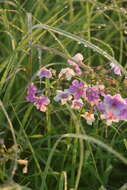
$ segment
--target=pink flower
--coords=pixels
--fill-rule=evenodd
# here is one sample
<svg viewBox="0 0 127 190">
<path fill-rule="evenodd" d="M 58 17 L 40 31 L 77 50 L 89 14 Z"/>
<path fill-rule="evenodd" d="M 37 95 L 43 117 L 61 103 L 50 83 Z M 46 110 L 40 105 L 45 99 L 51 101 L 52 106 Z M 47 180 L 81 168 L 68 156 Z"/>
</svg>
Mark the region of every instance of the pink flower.
<svg viewBox="0 0 127 190">
<path fill-rule="evenodd" d="M 72 60 L 69 59 L 67 62 L 68 62 L 69 65 L 71 65 L 72 67 L 76 71 L 77 76 L 80 76 L 82 73 L 81 69 L 80 69 L 80 66 L 78 66 L 83 64 L 83 55 L 79 53 L 77 53 L 75 56 L 72 57 Z M 80 64 L 78 65 L 78 64 Z M 73 61 L 74 60 L 74 61 Z"/>
<path fill-rule="evenodd" d="M 119 66 L 113 63 L 110 64 L 112 70 L 113 70 L 116 75 L 120 75 L 121 77 L 121 70 Z"/>
<path fill-rule="evenodd" d="M 37 74 L 38 77 L 41 78 L 45 77 L 46 78 L 51 78 L 52 76 L 52 72 L 51 74 L 50 70 L 46 69 L 47 68 L 42 67 Z"/>
<path fill-rule="evenodd" d="M 43 95 L 38 97 L 37 94 L 41 92 L 37 89 L 37 87 L 32 83 L 31 83 L 28 88 L 27 91 L 27 98 L 26 96 L 27 101 L 32 102 L 34 102 L 34 104 L 36 107 L 38 109 L 43 112 L 47 111 L 46 110 L 46 104 L 47 106 L 50 102 L 50 101 L 47 97 L 43 96 Z"/>
<path fill-rule="evenodd" d="M 72 103 L 71 107 L 75 109 L 79 109 L 83 106 L 83 102 L 82 99 L 77 99 L 79 100 L 75 99 L 72 101 Z"/>
<path fill-rule="evenodd" d="M 106 119 L 106 123 L 108 126 L 112 124 L 112 122 L 119 122 L 119 120 L 116 115 L 115 115 L 111 112 L 110 111 L 105 115 L 102 114 L 101 117 L 101 119 Z"/>
<path fill-rule="evenodd" d="M 47 106 L 50 102 L 50 100 L 45 96 L 39 96 L 41 97 L 36 97 L 36 99 L 34 103 L 34 104 L 36 107 L 38 109 L 43 112 L 45 112 L 47 108 L 46 109 L 46 104 Z"/>
</svg>

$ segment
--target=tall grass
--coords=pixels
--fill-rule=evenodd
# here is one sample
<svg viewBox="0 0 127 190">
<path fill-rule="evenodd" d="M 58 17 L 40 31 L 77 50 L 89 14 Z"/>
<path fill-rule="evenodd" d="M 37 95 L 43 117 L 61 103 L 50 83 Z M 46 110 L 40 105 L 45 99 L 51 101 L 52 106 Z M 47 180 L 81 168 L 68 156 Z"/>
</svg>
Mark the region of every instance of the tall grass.
<svg viewBox="0 0 127 190">
<path fill-rule="evenodd" d="M 63 106 L 53 103 L 50 104 L 46 113 L 39 112 L 32 104 L 26 102 L 26 90 L 30 82 L 34 80 L 37 72 L 41 66 L 51 67 L 57 71 L 66 66 L 67 60 L 73 56 L 78 52 L 82 53 L 84 57 L 84 75 L 82 80 L 94 83 L 95 78 L 109 86 L 105 76 L 105 68 L 108 69 L 111 61 L 121 67 L 123 78 L 115 77 L 116 87 L 110 86 L 111 90 L 123 93 L 123 97 L 127 97 L 126 73 L 127 39 L 127 0 L 121 0 L 106 1 L 100 0 L 45 0 L 26 0 L 0 1 L 0 7 L 0 82 L 0 180 L 1 185 L 0 190 L 24 189 L 59 190 L 113 190 L 117 189 L 122 190 L 127 189 L 127 176 L 126 172 L 127 166 L 127 160 L 126 156 L 127 146 L 127 134 L 126 121 L 121 122 L 116 125 L 107 126 L 98 120 L 91 126 L 87 125 L 84 119 L 80 119 L 78 114 L 67 105 Z M 27 165 L 22 164 L 25 160 L 28 160 L 28 169 L 24 174 L 23 169 Z M 46 84 L 47 90 L 52 84 L 47 79 Z M 21 164 L 17 160 L 23 160 Z M 56 77 L 56 84 L 58 80 Z"/>
</svg>

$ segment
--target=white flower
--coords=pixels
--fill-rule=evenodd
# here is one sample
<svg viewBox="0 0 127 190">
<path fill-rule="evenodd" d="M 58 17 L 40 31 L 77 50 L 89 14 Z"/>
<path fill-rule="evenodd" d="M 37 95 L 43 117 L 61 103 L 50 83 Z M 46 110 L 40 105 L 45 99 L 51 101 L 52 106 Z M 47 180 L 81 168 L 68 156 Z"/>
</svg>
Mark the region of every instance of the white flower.
<svg viewBox="0 0 127 190">
<path fill-rule="evenodd" d="M 90 112 L 86 112 L 80 116 L 83 116 L 81 117 L 85 118 L 88 125 L 93 125 L 91 124 L 95 121 L 94 114 L 88 113 Z"/>
<path fill-rule="evenodd" d="M 81 53 L 77 53 L 76 55 L 71 58 L 77 62 L 82 62 L 83 60 L 84 59 L 82 54 Z"/>
<path fill-rule="evenodd" d="M 118 75 L 122 76 L 121 75 L 121 70 L 119 66 L 113 63 L 110 63 L 111 69 L 113 69 L 115 74 Z"/>
<path fill-rule="evenodd" d="M 69 68 L 65 68 L 61 70 L 58 76 L 59 79 L 63 77 L 64 77 L 68 80 L 71 80 L 72 77 L 75 76 L 75 72 L 71 69 Z"/>
</svg>

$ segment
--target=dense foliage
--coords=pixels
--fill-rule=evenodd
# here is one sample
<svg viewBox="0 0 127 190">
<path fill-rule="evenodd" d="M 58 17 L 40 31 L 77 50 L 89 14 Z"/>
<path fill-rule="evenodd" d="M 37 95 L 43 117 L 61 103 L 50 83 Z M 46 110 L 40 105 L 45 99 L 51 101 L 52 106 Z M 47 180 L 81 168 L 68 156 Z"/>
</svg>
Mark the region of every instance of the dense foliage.
<svg viewBox="0 0 127 190">
<path fill-rule="evenodd" d="M 126 156 L 127 146 L 127 129 L 126 125 L 127 115 L 127 74 L 126 67 L 127 45 L 127 0 L 73 0 L 16 0 L 8 1 L 0 0 L 0 7 L 0 102 L 0 190 L 24 189 L 47 190 L 122 190 L 127 189 L 127 160 Z"/>
</svg>

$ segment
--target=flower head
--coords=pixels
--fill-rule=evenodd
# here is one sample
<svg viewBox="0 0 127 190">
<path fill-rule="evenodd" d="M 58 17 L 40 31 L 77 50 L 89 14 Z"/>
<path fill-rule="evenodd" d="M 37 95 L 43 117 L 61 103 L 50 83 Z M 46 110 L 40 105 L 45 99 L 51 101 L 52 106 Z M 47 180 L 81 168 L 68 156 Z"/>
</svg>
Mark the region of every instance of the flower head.
<svg viewBox="0 0 127 190">
<path fill-rule="evenodd" d="M 85 118 L 87 123 L 87 124 L 92 125 L 93 122 L 95 121 L 94 114 L 87 112 L 85 112 L 85 113 L 80 116 L 84 118 Z"/>
<path fill-rule="evenodd" d="M 52 72 L 51 74 L 50 70 L 46 69 L 47 68 L 42 67 L 37 74 L 38 77 L 41 78 L 45 77 L 46 78 L 51 78 L 52 76 Z"/>
<path fill-rule="evenodd" d="M 66 102 L 72 99 L 72 97 L 69 91 L 67 90 L 69 89 L 64 89 L 64 91 L 58 90 L 57 89 L 57 94 L 54 98 L 54 99 L 56 102 L 61 101 L 62 106 L 64 104 L 66 104 Z"/>
<path fill-rule="evenodd" d="M 82 72 L 79 65 L 82 65 L 83 63 L 83 55 L 79 53 L 76 54 L 76 55 L 72 57 L 72 60 L 69 59 L 67 62 L 68 62 L 68 64 L 72 66 L 72 67 L 76 72 L 77 76 L 79 76 L 83 73 Z M 73 62 L 73 60 L 74 60 L 74 61 Z"/>
<path fill-rule="evenodd" d="M 84 98 L 92 105 L 97 104 L 100 100 L 100 95 L 99 97 L 100 93 L 101 92 L 97 89 L 99 88 L 93 87 L 88 87 L 86 90 L 85 97 Z"/>
<path fill-rule="evenodd" d="M 36 107 L 38 109 L 43 112 L 47 111 L 46 110 L 46 104 L 47 106 L 50 102 L 50 100 L 45 96 L 39 96 L 41 97 L 36 97 L 36 99 L 34 103 L 34 104 Z"/>
<path fill-rule="evenodd" d="M 127 119 L 127 104 L 125 100 L 125 99 L 122 98 L 120 94 L 117 94 L 113 96 L 109 95 L 105 95 L 104 97 L 104 101 L 99 103 L 97 106 L 100 112 L 102 113 L 101 116 L 102 119 L 106 119 L 108 125 L 112 123 L 113 122 L 118 122 L 119 120 L 123 120 Z"/>
<path fill-rule="evenodd" d="M 75 99 L 72 101 L 72 103 L 71 107 L 75 109 L 79 109 L 83 106 L 83 102 L 82 99 L 77 99 L 79 100 Z"/>
<path fill-rule="evenodd" d="M 113 96 L 109 95 L 106 95 L 104 99 L 104 102 L 106 109 L 111 110 L 116 114 L 118 114 L 120 110 L 124 108 L 126 103 L 122 98 L 120 94 L 118 94 Z"/>
<path fill-rule="evenodd" d="M 86 85 L 85 84 L 84 82 L 81 82 L 77 80 L 73 80 L 72 84 L 69 89 L 69 92 L 73 95 L 75 99 L 79 99 L 80 97 L 84 95 L 85 91 L 85 89 L 84 89 Z"/>
<path fill-rule="evenodd" d="M 122 120 L 127 120 L 127 105 L 120 111 L 119 115 L 119 119 Z"/>
<path fill-rule="evenodd" d="M 43 112 L 47 111 L 46 110 L 46 104 L 47 106 L 50 102 L 50 101 L 47 97 L 43 96 L 44 95 L 37 97 L 39 96 L 37 96 L 40 91 L 38 90 L 36 86 L 32 83 L 31 83 L 28 88 L 27 91 L 27 98 L 26 96 L 27 101 L 32 102 L 34 102 L 34 104 L 36 107 L 38 109 Z"/>
<path fill-rule="evenodd" d="M 37 96 L 35 96 L 37 92 L 38 94 L 38 90 L 36 86 L 32 83 L 31 82 L 27 90 L 27 95 L 26 100 L 30 102 L 34 102 L 36 97 Z"/>
<path fill-rule="evenodd" d="M 119 120 L 115 114 L 111 111 L 110 111 L 105 115 L 101 115 L 101 119 L 106 119 L 106 123 L 107 125 L 111 125 L 113 121 L 114 122 L 119 122 Z"/>
<path fill-rule="evenodd" d="M 59 79 L 63 77 L 64 78 L 68 80 L 68 81 L 71 80 L 72 77 L 75 76 L 75 72 L 71 69 L 69 68 L 65 68 L 61 70 L 58 76 Z"/>
<path fill-rule="evenodd" d="M 113 70 L 116 75 L 120 75 L 121 77 L 121 70 L 119 66 L 113 63 L 110 64 L 112 70 Z"/>
</svg>

